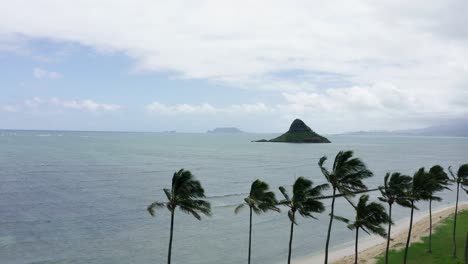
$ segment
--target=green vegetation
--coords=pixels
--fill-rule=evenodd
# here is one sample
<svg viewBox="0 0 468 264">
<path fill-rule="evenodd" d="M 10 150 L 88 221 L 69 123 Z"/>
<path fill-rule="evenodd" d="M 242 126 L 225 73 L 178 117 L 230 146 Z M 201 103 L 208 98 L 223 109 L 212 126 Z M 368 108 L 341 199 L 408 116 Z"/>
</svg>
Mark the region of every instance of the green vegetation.
<svg viewBox="0 0 468 264">
<path fill-rule="evenodd" d="M 265 139 L 254 141 L 255 142 L 274 142 L 297 143 L 330 143 L 330 141 L 326 138 L 317 134 L 300 119 L 295 119 L 291 125 L 289 130 L 285 133 L 278 137 L 270 140 L 265 140 Z"/>
<path fill-rule="evenodd" d="M 355 258 L 354 263 L 357 264 L 358 262 L 358 246 L 359 230 L 361 229 L 368 234 L 372 233 L 385 237 L 386 235 L 385 229 L 381 225 L 383 224 L 391 222 L 390 221 L 389 217 L 385 211 L 385 209 L 380 203 L 372 202 L 368 203 L 369 197 L 368 195 L 362 195 L 360 198 L 358 203 L 355 207 L 356 214 L 355 221 L 351 224 L 348 225 L 348 228 L 356 231 L 355 242 Z"/>
<path fill-rule="evenodd" d="M 313 182 L 301 176 L 295 182 L 292 187 L 292 197 L 288 193 L 285 187 L 278 187 L 284 199 L 278 202 L 275 197 L 274 192 L 270 191 L 267 183 L 257 180 L 252 183 L 249 195 L 244 200 L 234 211 L 236 215 L 242 207 L 250 207 L 248 264 L 251 258 L 252 218 L 253 211 L 258 214 L 272 210 L 279 212 L 278 206 L 284 206 L 288 208 L 288 216 L 291 223 L 289 243 L 288 264 L 291 262 L 294 227 L 297 223 L 296 218 L 297 212 L 300 216 L 315 218 L 312 213 L 323 213 L 326 209 L 320 200 L 331 199 L 330 217 L 325 247 L 325 264 L 328 262 L 328 252 L 333 220 L 339 220 L 348 224 L 348 228 L 356 231 L 355 252 L 355 263 L 357 264 L 358 252 L 358 230 L 385 236 L 387 233 L 382 225 L 388 223 L 387 250 L 384 256 L 380 257 L 379 263 L 420 263 L 463 263 L 456 256 L 457 251 L 463 253 L 465 246 L 464 241 L 468 242 L 468 210 L 457 215 L 460 189 L 468 193 L 468 164 L 461 165 L 455 175 L 449 166 L 449 171 L 453 179 L 449 179 L 443 168 L 438 165 L 433 166 L 427 173 L 422 167 L 411 177 L 403 175 L 397 172 L 386 174 L 383 185 L 375 189 L 369 189 L 363 181 L 373 175 L 362 160 L 353 156 L 353 151 L 340 151 L 335 157 L 331 170 L 325 167 L 326 155 L 319 159 L 318 165 L 327 182 L 314 187 Z M 168 202 L 153 202 L 147 209 L 151 216 L 155 216 L 155 209 L 166 207 L 171 214 L 170 236 L 167 263 L 171 264 L 171 257 L 175 210 L 176 208 L 201 220 L 200 214 L 211 216 L 211 205 L 206 199 L 202 185 L 189 171 L 182 169 L 173 174 L 171 189 L 164 189 Z M 445 221 L 445 225 L 437 229 L 437 233 L 432 237 L 432 200 L 442 200 L 434 194 L 448 188 L 449 184 L 456 184 L 456 201 L 454 218 Z M 388 251 L 392 221 L 391 212 L 394 203 L 411 209 L 410 218 L 410 224 L 405 247 L 397 251 Z M 418 210 L 415 204 L 422 201 L 429 201 L 430 223 L 430 236 L 424 239 L 424 243 L 414 243 L 410 246 L 414 210 Z M 356 212 L 355 220 L 350 224 L 349 220 L 335 215 L 334 208 L 335 200 L 339 197 L 344 197 Z M 356 205 L 351 198 L 360 193 L 380 190 L 381 194 L 379 200 L 389 205 L 388 215 L 381 203 L 369 202 L 369 195 L 362 195 Z M 289 131 L 300 134 L 314 132 L 300 120 L 295 120 Z M 321 193 L 332 186 L 332 195 L 325 195 Z M 466 245 L 465 255 L 468 255 L 468 245 Z M 457 216 L 460 223 L 457 230 Z M 453 243 L 449 243 L 451 236 Z"/>
<path fill-rule="evenodd" d="M 407 263 L 412 264 L 454 264 L 463 263 L 463 257 L 461 257 L 454 259 L 452 255 L 452 243 L 448 242 L 452 240 L 452 230 L 454 219 L 452 218 L 447 218 L 442 224 L 435 229 L 435 232 L 432 237 L 432 245 L 433 247 L 432 254 L 427 254 L 427 245 L 429 242 L 429 237 L 424 237 L 422 242 L 412 243 L 410 247 L 410 252 Z M 468 231 L 468 210 L 460 212 L 458 216 L 459 224 L 458 228 L 459 232 L 456 233 L 457 247 L 458 252 L 464 252 L 466 236 Z M 389 264 L 401 264 L 404 256 L 403 250 L 391 250 L 389 254 Z M 385 258 L 383 254 L 378 260 L 377 264 L 385 264 Z"/>
<path fill-rule="evenodd" d="M 328 157 L 325 156 L 320 159 L 318 164 L 327 181 L 331 184 L 333 191 L 329 224 L 325 248 L 325 259 L 324 263 L 328 264 L 328 256 L 329 244 L 333 219 L 337 218 L 334 214 L 334 204 L 337 193 L 343 195 L 351 205 L 353 205 L 349 198 L 353 196 L 357 192 L 368 191 L 368 187 L 361 181 L 374 175 L 359 158 L 353 158 L 353 151 L 341 151 L 336 155 L 331 172 L 323 166 Z"/>
<path fill-rule="evenodd" d="M 270 140 L 270 142 L 280 142 L 301 143 L 329 143 L 327 139 L 323 137 L 312 131 L 306 131 L 302 132 L 287 132 L 280 136 L 274 139 Z"/>
<path fill-rule="evenodd" d="M 415 173 L 412 179 L 412 183 L 410 189 L 404 194 L 409 200 L 411 204 L 410 222 L 408 236 L 407 234 L 407 239 L 405 247 L 404 259 L 403 263 L 406 264 L 408 255 L 411 236 L 413 221 L 414 209 L 418 210 L 419 209 L 415 206 L 415 202 L 423 200 L 429 200 L 431 196 L 430 189 L 431 184 L 428 175 L 425 171 L 423 166 Z"/>
<path fill-rule="evenodd" d="M 454 174 L 451 168 L 452 167 L 449 167 L 449 171 L 453 179 L 453 182 L 457 183 L 456 184 L 456 202 L 454 219 L 453 228 L 453 256 L 456 257 L 457 255 L 456 235 L 457 221 L 457 216 L 459 197 L 460 188 L 462 188 L 468 195 L 468 164 L 465 164 L 460 166 L 456 174 Z"/>
<path fill-rule="evenodd" d="M 399 205 L 405 207 L 411 207 L 411 204 L 408 198 L 405 197 L 405 193 L 410 189 L 412 182 L 412 178 L 409 176 L 403 175 L 397 172 L 391 174 L 387 173 L 384 178 L 384 186 L 380 186 L 379 189 L 382 195 L 379 200 L 388 204 L 389 208 L 389 218 L 387 235 L 386 254 L 385 263 L 388 264 L 388 255 L 391 237 L 391 229 L 392 223 L 391 219 L 392 213 L 392 207 L 395 202 Z"/>
<path fill-rule="evenodd" d="M 284 198 L 279 204 L 290 208 L 288 212 L 288 217 L 291 222 L 289 246 L 288 261 L 287 263 L 290 264 L 291 260 L 292 246 L 293 235 L 294 225 L 297 225 L 296 218 L 296 212 L 300 214 L 301 216 L 315 218 L 311 213 L 322 213 L 325 209 L 323 203 L 318 200 L 322 195 L 323 191 L 329 188 L 328 184 L 322 184 L 314 187 L 313 182 L 303 177 L 298 177 L 293 186 L 292 198 L 290 197 L 285 188 L 281 186 L 279 189 L 282 194 L 283 194 Z"/>
<path fill-rule="evenodd" d="M 254 212 L 258 215 L 263 212 L 272 211 L 280 212 L 280 209 L 275 205 L 278 205 L 278 201 L 276 200 L 275 195 L 272 191 L 269 191 L 269 185 L 262 181 L 257 179 L 252 183 L 250 191 L 249 196 L 244 199 L 244 203 L 238 205 L 235 210 L 236 215 L 243 207 L 248 206 L 250 211 L 249 226 L 249 233 L 248 256 L 248 264 L 252 263 L 251 262 L 251 249 L 252 227 L 252 213 Z"/>
<path fill-rule="evenodd" d="M 192 214 L 196 219 L 201 220 L 200 213 L 210 217 L 211 213 L 211 204 L 203 198 L 205 198 L 204 190 L 200 182 L 196 180 L 190 171 L 181 169 L 173 174 L 171 189 L 163 188 L 164 192 L 169 202 L 154 202 L 147 207 L 147 209 L 151 216 L 155 217 L 155 209 L 165 207 L 170 211 L 171 215 L 170 238 L 169 243 L 167 263 L 171 264 L 171 257 L 175 209 L 178 207 L 182 211 L 188 214 Z"/>
<path fill-rule="evenodd" d="M 432 253 L 432 201 L 439 201 L 443 200 L 438 196 L 434 196 L 434 194 L 448 188 L 449 183 L 449 179 L 443 168 L 439 165 L 434 165 L 429 171 L 428 175 L 430 184 L 428 187 L 429 195 L 430 195 L 429 200 L 429 215 L 430 225 L 429 223 L 430 228 L 429 239 L 428 252 Z"/>
</svg>

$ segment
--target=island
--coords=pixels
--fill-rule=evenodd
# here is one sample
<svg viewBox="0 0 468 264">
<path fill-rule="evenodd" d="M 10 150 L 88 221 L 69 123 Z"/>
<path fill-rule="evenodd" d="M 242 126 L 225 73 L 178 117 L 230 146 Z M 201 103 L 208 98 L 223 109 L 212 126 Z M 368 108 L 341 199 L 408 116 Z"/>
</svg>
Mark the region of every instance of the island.
<svg viewBox="0 0 468 264">
<path fill-rule="evenodd" d="M 237 128 L 233 127 L 222 127 L 220 128 L 216 128 L 212 130 L 208 130 L 207 133 L 244 133 L 244 132 Z"/>
<path fill-rule="evenodd" d="M 285 133 L 278 137 L 270 140 L 263 139 L 254 141 L 252 142 L 274 142 L 297 143 L 331 143 L 326 137 L 321 136 L 316 133 L 300 119 L 295 119 L 292 123 L 289 130 Z"/>
</svg>

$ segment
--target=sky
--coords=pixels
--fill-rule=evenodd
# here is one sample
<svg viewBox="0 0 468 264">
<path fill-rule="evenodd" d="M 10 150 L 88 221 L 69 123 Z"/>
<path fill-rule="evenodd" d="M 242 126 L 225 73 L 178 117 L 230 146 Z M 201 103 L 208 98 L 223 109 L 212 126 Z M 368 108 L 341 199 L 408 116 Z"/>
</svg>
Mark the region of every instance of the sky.
<svg viewBox="0 0 468 264">
<path fill-rule="evenodd" d="M 427 1 L 415 0 L 278 1 L 274 0 L 236 1 L 212 0 L 185 1 L 129 0 L 33 0 L 0 0 L 0 129 L 98 130 L 111 131 L 162 131 L 201 132 L 218 127 L 236 127 L 248 132 L 284 132 L 295 118 L 300 118 L 318 133 L 337 133 L 362 130 L 391 130 L 417 128 L 461 120 L 468 116 L 468 11 L 468 0 Z"/>
</svg>

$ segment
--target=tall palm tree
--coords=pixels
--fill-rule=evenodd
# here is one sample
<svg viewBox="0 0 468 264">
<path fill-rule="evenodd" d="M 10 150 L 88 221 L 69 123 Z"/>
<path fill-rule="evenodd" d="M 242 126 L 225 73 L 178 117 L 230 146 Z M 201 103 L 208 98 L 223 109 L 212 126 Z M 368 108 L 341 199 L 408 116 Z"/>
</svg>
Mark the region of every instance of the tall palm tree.
<svg viewBox="0 0 468 264">
<path fill-rule="evenodd" d="M 384 186 L 380 186 L 379 188 L 382 195 L 379 200 L 388 204 L 389 210 L 389 217 L 390 221 L 388 223 L 387 239 L 385 259 L 385 263 L 388 264 L 388 256 L 391 237 L 392 214 L 392 207 L 394 203 L 396 203 L 404 207 L 411 207 L 410 201 L 405 197 L 406 193 L 410 188 L 412 179 L 410 176 L 403 175 L 400 173 L 396 172 L 391 174 L 389 173 L 386 174 L 384 180 Z"/>
<path fill-rule="evenodd" d="M 415 206 L 415 202 L 422 200 L 429 200 L 430 196 L 429 185 L 430 185 L 429 181 L 428 173 L 425 172 L 424 168 L 420 168 L 414 175 L 412 179 L 412 183 L 410 188 L 404 197 L 408 198 L 411 204 L 410 224 L 406 243 L 405 247 L 404 258 L 404 264 L 406 264 L 412 229 L 414 212 L 415 208 L 417 210 L 419 209 Z"/>
<path fill-rule="evenodd" d="M 359 263 L 358 262 L 358 247 L 359 229 L 361 229 L 368 234 L 372 233 L 385 237 L 386 233 L 384 228 L 380 225 L 391 222 L 382 204 L 376 203 L 374 202 L 368 203 L 369 197 L 368 195 L 361 195 L 358 203 L 355 208 L 356 212 L 355 221 L 351 224 L 348 225 L 348 228 L 356 231 L 355 240 L 355 264 Z"/>
<path fill-rule="evenodd" d="M 432 201 L 441 201 L 442 199 L 434 194 L 448 188 L 449 182 L 448 176 L 445 172 L 443 168 L 439 165 L 434 165 L 436 166 L 431 167 L 428 174 L 430 185 L 428 186 L 429 196 L 430 194 L 429 201 L 429 222 L 430 228 L 429 239 L 428 252 L 431 253 L 432 251 Z"/>
<path fill-rule="evenodd" d="M 459 193 L 460 187 L 468 193 L 468 164 L 464 164 L 459 167 L 459 168 L 456 174 L 454 174 L 451 168 L 452 167 L 449 167 L 449 171 L 451 175 L 453 178 L 453 182 L 455 182 L 457 191 L 456 198 L 456 202 L 454 218 L 453 239 L 453 247 L 454 245 L 453 253 L 453 257 L 456 257 L 457 254 L 456 249 L 456 228 L 458 208 Z"/>
<path fill-rule="evenodd" d="M 323 203 L 317 199 L 322 196 L 322 191 L 328 189 L 328 184 L 324 184 L 313 187 L 313 182 L 303 177 L 298 177 L 293 186 L 292 192 L 292 196 L 291 198 L 284 187 L 279 187 L 280 192 L 284 195 L 284 199 L 279 202 L 279 204 L 289 207 L 288 216 L 291 222 L 290 233 L 289 247 L 288 260 L 288 264 L 290 264 L 291 260 L 291 256 L 293 235 L 293 229 L 295 224 L 297 224 L 296 219 L 296 212 L 298 212 L 301 216 L 306 217 L 310 217 L 316 219 L 311 213 L 322 213 L 325 209 Z"/>
<path fill-rule="evenodd" d="M 236 215 L 243 207 L 248 206 L 250 211 L 249 228 L 249 233 L 248 256 L 248 263 L 251 264 L 251 247 L 252 225 L 252 213 L 254 212 L 257 214 L 271 210 L 278 212 L 281 210 L 277 207 L 278 201 L 276 200 L 274 192 L 270 191 L 268 184 L 258 179 L 252 183 L 250 191 L 249 196 L 244 199 L 244 203 L 241 204 L 235 208 Z"/>
<path fill-rule="evenodd" d="M 331 184 L 333 191 L 329 224 L 325 248 L 325 258 L 324 263 L 328 264 L 328 251 L 332 225 L 334 217 L 334 206 L 337 193 L 341 194 L 351 203 L 348 198 L 354 196 L 354 192 L 360 192 L 368 190 L 366 186 L 361 180 L 371 177 L 373 174 L 359 158 L 353 158 L 353 151 L 341 151 L 336 155 L 331 172 L 324 167 L 324 163 L 327 159 L 326 155 L 320 159 L 318 164 L 327 181 Z"/>
<path fill-rule="evenodd" d="M 192 214 L 196 219 L 201 220 L 200 213 L 210 217 L 211 213 L 211 207 L 209 202 L 204 199 L 205 197 L 204 190 L 200 182 L 196 180 L 190 171 L 182 169 L 173 174 L 171 189 L 163 188 L 164 192 L 168 200 L 167 202 L 154 202 L 147 207 L 147 209 L 151 216 L 155 217 L 155 210 L 158 208 L 165 207 L 170 211 L 171 215 L 170 238 L 169 243 L 167 263 L 171 264 L 171 257 L 173 234 L 174 218 L 175 210 L 177 207 L 184 212 L 188 214 Z"/>
</svg>

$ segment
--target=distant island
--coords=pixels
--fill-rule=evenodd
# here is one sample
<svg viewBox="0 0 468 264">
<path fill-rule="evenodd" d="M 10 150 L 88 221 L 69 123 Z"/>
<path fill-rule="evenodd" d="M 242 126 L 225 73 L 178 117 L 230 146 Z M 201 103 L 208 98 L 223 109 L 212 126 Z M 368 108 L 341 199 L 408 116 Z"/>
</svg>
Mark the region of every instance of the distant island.
<svg viewBox="0 0 468 264">
<path fill-rule="evenodd" d="M 244 132 L 237 128 L 233 127 L 222 127 L 220 128 L 216 128 L 212 130 L 208 130 L 207 133 L 244 133 Z"/>
<path fill-rule="evenodd" d="M 270 140 L 263 139 L 254 141 L 255 142 L 274 142 L 297 143 L 332 143 L 328 139 L 316 133 L 300 119 L 295 119 L 292 123 L 289 130 L 285 133 L 278 137 Z"/>
<path fill-rule="evenodd" d="M 351 132 L 340 134 L 343 135 L 370 136 L 437 136 L 460 137 L 468 137 L 468 120 L 458 120 L 460 121 L 422 128 L 416 129 L 399 130 L 387 131 L 383 130 L 377 131 L 361 131 Z"/>
</svg>

